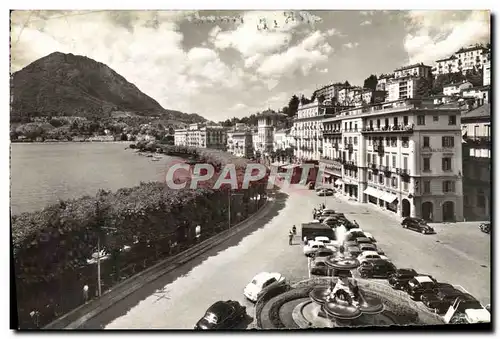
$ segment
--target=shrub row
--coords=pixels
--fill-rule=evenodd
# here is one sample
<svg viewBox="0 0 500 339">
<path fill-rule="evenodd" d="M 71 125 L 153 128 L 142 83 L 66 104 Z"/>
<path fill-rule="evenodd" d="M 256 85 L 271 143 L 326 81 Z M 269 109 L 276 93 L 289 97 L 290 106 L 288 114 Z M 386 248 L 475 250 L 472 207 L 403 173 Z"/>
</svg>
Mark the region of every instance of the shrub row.
<svg viewBox="0 0 500 339">
<path fill-rule="evenodd" d="M 162 182 L 150 182 L 131 188 L 123 188 L 113 193 L 101 189 L 95 197 L 87 196 L 77 199 L 59 202 L 40 211 L 12 216 L 12 240 L 16 278 L 16 287 L 19 317 L 22 327 L 42 326 L 82 303 L 82 286 L 88 284 L 92 292 L 98 289 L 95 283 L 97 279 L 95 266 L 87 263 L 96 249 L 98 241 L 110 256 L 108 260 L 102 261 L 102 277 L 104 288 L 110 287 L 119 280 L 138 272 L 171 254 L 189 246 L 194 242 L 196 225 L 200 225 L 202 238 L 206 238 L 228 228 L 228 191 L 206 188 L 174 190 L 169 189 Z M 233 224 L 243 220 L 259 208 L 266 196 L 265 178 L 231 198 L 231 220 Z M 219 169 L 229 163 L 234 163 L 240 173 L 250 161 L 219 151 L 163 146 L 162 151 L 167 154 L 194 157 L 197 161 L 210 163 Z M 41 319 L 32 319 L 29 313 L 33 310 L 39 311 Z"/>
</svg>

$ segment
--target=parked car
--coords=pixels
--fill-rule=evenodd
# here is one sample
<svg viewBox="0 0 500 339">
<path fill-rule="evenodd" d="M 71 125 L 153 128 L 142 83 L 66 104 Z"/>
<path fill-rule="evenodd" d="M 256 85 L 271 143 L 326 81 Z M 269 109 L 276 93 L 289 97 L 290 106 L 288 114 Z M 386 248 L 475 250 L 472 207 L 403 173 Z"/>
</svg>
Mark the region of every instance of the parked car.
<svg viewBox="0 0 500 339">
<path fill-rule="evenodd" d="M 436 286 L 437 282 L 432 276 L 426 275 L 418 275 L 409 280 L 404 290 L 409 294 L 410 298 L 419 302 L 422 295 L 428 293 L 432 293 Z"/>
<path fill-rule="evenodd" d="M 317 242 L 313 240 L 311 240 L 303 247 L 303 251 L 304 255 L 309 256 L 317 250 L 321 248 L 325 248 L 326 247 L 324 243 L 320 242 Z"/>
<path fill-rule="evenodd" d="M 311 263 L 310 269 L 310 273 L 312 274 L 319 275 L 327 275 L 328 271 L 328 267 L 325 262 L 327 258 L 327 256 L 315 256 Z"/>
<path fill-rule="evenodd" d="M 370 244 L 372 243 L 370 239 L 366 237 L 362 236 L 364 237 L 358 237 L 357 236 L 356 241 L 359 247 L 360 244 Z"/>
<path fill-rule="evenodd" d="M 489 222 L 485 223 L 481 223 L 479 227 L 481 231 L 485 233 L 490 234 L 491 230 L 491 223 Z"/>
<path fill-rule="evenodd" d="M 376 259 L 368 261 L 363 261 L 359 267 L 358 266 L 358 271 L 362 278 L 386 278 L 392 274 L 396 271 L 396 266 L 387 260 L 383 259 Z"/>
<path fill-rule="evenodd" d="M 318 236 L 313 240 L 316 242 L 320 242 L 324 244 L 326 248 L 332 250 L 332 251 L 336 250 L 336 246 L 334 244 L 331 239 L 325 236 Z"/>
<path fill-rule="evenodd" d="M 339 224 L 338 219 L 334 218 L 336 217 L 329 217 L 325 218 L 322 222 L 330 227 L 334 228 L 338 226 Z"/>
<path fill-rule="evenodd" d="M 326 248 L 320 248 L 311 254 L 311 258 L 326 257 L 328 257 L 334 255 L 335 253 L 332 249 Z"/>
<path fill-rule="evenodd" d="M 435 233 L 434 229 L 428 225 L 426 221 L 422 219 L 418 218 L 410 217 L 404 218 L 401 224 L 403 228 L 407 228 L 415 231 L 420 232 L 423 234 L 431 234 Z"/>
<path fill-rule="evenodd" d="M 365 236 L 364 232 L 360 229 L 352 229 L 345 233 L 345 240 L 350 241 L 356 241 L 357 238 L 365 237 Z"/>
<path fill-rule="evenodd" d="M 332 196 L 334 195 L 334 191 L 332 189 L 326 188 L 328 189 L 321 189 L 321 190 L 316 192 L 317 195 L 320 196 Z"/>
<path fill-rule="evenodd" d="M 414 269 L 406 268 L 401 268 L 403 269 L 398 269 L 389 277 L 388 282 L 391 287 L 395 289 L 405 289 L 408 282 L 410 280 L 419 274 Z"/>
<path fill-rule="evenodd" d="M 315 218 L 321 222 L 323 222 L 326 218 L 331 216 L 335 214 L 335 211 L 330 209 L 326 209 L 322 211 L 321 211 L 317 217 L 318 218 Z"/>
<path fill-rule="evenodd" d="M 370 239 L 372 243 L 376 243 L 377 242 L 373 235 L 371 233 L 363 231 L 363 233 L 364 233 L 366 237 Z"/>
<path fill-rule="evenodd" d="M 240 323 L 246 316 L 246 307 L 241 305 L 236 301 L 230 300 L 225 301 L 218 301 L 208 308 L 204 316 L 198 321 L 194 327 L 195 330 L 206 330 L 229 329 L 234 327 Z"/>
<path fill-rule="evenodd" d="M 344 254 L 346 257 L 353 258 L 357 258 L 362 252 L 359 248 L 358 246 L 347 246 L 349 247 L 345 247 L 345 251 Z"/>
<path fill-rule="evenodd" d="M 265 272 L 261 272 L 255 276 L 249 284 L 245 287 L 244 292 L 245 297 L 254 302 L 266 291 L 279 285 L 282 285 L 286 283 L 285 277 L 279 273 L 273 272 L 274 273 Z"/>
<path fill-rule="evenodd" d="M 344 241 L 343 245 L 346 250 L 349 247 L 358 247 L 358 245 L 356 241 L 354 240 L 351 241 L 348 240 Z"/>
<path fill-rule="evenodd" d="M 386 256 L 378 254 L 377 252 L 373 251 L 365 251 L 360 254 L 357 259 L 361 264 L 366 261 L 371 261 L 379 259 L 381 259 L 390 260 Z"/>
<path fill-rule="evenodd" d="M 370 251 L 374 251 L 381 255 L 385 255 L 384 251 L 383 251 L 376 246 L 375 244 L 371 243 L 358 243 L 358 246 L 361 252 Z M 359 237 L 358 239 L 360 239 Z"/>
<path fill-rule="evenodd" d="M 426 293 L 421 296 L 421 300 L 426 307 L 439 313 L 443 313 L 447 311 L 457 298 L 463 296 L 463 292 L 460 291 L 452 287 L 453 288 L 439 288 L 434 290 L 434 293 Z"/>
</svg>

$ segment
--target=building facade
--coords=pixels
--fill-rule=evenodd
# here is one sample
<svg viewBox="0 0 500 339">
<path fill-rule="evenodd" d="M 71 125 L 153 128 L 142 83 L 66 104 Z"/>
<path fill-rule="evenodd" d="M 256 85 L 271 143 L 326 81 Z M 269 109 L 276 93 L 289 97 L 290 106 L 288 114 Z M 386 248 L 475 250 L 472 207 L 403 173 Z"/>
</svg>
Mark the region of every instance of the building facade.
<svg viewBox="0 0 500 339">
<path fill-rule="evenodd" d="M 376 85 L 376 90 L 384 91 L 388 91 L 387 86 L 389 80 L 394 78 L 394 74 L 383 74 L 378 77 L 377 87 Z"/>
<path fill-rule="evenodd" d="M 403 78 L 411 76 L 414 77 L 428 78 L 431 76 L 431 72 L 432 68 L 433 67 L 425 65 L 422 63 L 418 63 L 420 64 L 415 64 L 406 66 L 399 68 L 394 71 L 394 78 Z"/>
<path fill-rule="evenodd" d="M 490 104 L 483 104 L 478 100 L 474 106 L 469 110 L 463 112 L 461 118 L 463 141 L 462 146 L 463 146 L 464 216 L 466 220 L 490 220 L 491 216 L 492 203 L 491 186 L 491 169 L 492 165 L 491 160 L 491 108 Z"/>
<path fill-rule="evenodd" d="M 411 76 L 402 77 L 398 78 L 390 79 L 387 84 L 387 93 L 388 91 L 387 100 L 390 102 L 410 98 L 415 98 L 417 95 L 417 91 L 419 78 Z"/>
<path fill-rule="evenodd" d="M 490 60 L 488 60 L 486 61 L 483 67 L 483 86 L 487 86 L 491 85 L 491 64 Z"/>
<path fill-rule="evenodd" d="M 281 130 L 276 130 L 274 133 L 274 150 L 275 152 L 279 150 L 285 150 L 291 148 L 293 148 L 295 143 L 295 139 L 291 136 L 291 129 L 279 129 Z"/>
<path fill-rule="evenodd" d="M 254 151 L 263 154 L 270 154 L 274 149 L 274 132 L 278 119 L 284 116 L 284 114 L 275 112 L 270 110 L 266 110 L 258 115 L 257 120 L 258 120 L 257 133 L 253 134 Z"/>
<path fill-rule="evenodd" d="M 482 87 L 472 87 L 464 90 L 459 94 L 464 98 L 468 98 L 479 99 L 483 101 L 481 104 L 488 103 L 490 102 L 491 91 L 491 87 L 489 86 L 486 86 Z"/>
<path fill-rule="evenodd" d="M 443 86 L 443 94 L 448 96 L 461 94 L 460 93 L 464 90 L 465 90 L 469 89 L 473 87 L 472 83 L 471 83 L 467 81 L 464 81 L 460 83 L 453 83 Z"/>
<path fill-rule="evenodd" d="M 178 145 L 202 148 L 208 148 L 224 150 L 226 149 L 226 131 L 222 126 L 214 125 L 191 124 L 185 129 L 176 129 L 174 132 L 174 144 Z"/>
<path fill-rule="evenodd" d="M 339 83 L 333 83 L 328 85 L 327 85 L 315 91 L 314 93 L 317 98 L 323 97 L 325 101 L 326 100 L 330 100 L 332 102 L 336 102 L 336 101 L 338 97 L 338 91 L 345 87 L 345 84 Z"/>
<path fill-rule="evenodd" d="M 432 99 L 407 99 L 343 111 L 338 115 L 323 120 L 323 134 L 325 141 L 323 156 L 320 162 L 325 168 L 325 179 L 338 187 L 340 191 L 361 202 L 371 203 L 393 212 L 402 217 L 410 216 L 419 217 L 436 222 L 458 220 L 463 220 L 463 212 L 460 110 L 457 106 L 445 105 L 436 106 Z"/>
<path fill-rule="evenodd" d="M 253 147 L 253 134 L 250 130 L 240 129 L 235 129 L 227 133 L 227 151 L 239 157 L 252 158 L 254 154 Z"/>
<path fill-rule="evenodd" d="M 295 139 L 295 146 L 294 155 L 297 159 L 304 160 L 319 160 L 323 151 L 323 135 L 322 131 L 323 127 L 322 120 L 329 116 L 332 112 L 333 107 L 320 104 L 317 99 L 311 103 L 303 105 L 299 103 L 297 114 L 294 120 L 291 132 L 292 137 Z"/>
<path fill-rule="evenodd" d="M 442 74 L 461 72 L 465 73 L 468 70 L 479 69 L 483 69 L 484 65 L 490 60 L 490 49 L 480 45 L 462 48 L 448 58 L 437 60 L 435 65 L 432 70 L 433 74 L 437 75 Z"/>
<path fill-rule="evenodd" d="M 179 129 L 175 129 L 174 132 L 174 145 L 179 146 L 187 146 L 187 130 L 186 128 L 183 128 Z"/>
</svg>

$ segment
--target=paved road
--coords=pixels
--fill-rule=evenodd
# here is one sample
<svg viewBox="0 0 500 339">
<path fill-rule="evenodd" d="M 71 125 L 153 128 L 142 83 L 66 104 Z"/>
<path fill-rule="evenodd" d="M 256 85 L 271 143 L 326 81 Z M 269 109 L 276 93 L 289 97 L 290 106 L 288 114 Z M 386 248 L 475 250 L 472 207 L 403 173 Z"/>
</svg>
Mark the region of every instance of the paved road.
<svg viewBox="0 0 500 339">
<path fill-rule="evenodd" d="M 255 230 L 247 235 L 238 243 L 225 245 L 194 263 L 190 263 L 156 282 L 158 291 L 144 292 L 152 287 L 145 287 L 143 293 L 134 293 L 85 325 L 85 328 L 130 329 L 190 329 L 214 301 L 230 299 L 237 300 L 246 305 L 249 315 L 253 317 L 253 305 L 243 297 L 242 290 L 255 274 L 262 271 L 278 271 L 291 280 L 301 280 L 308 277 L 307 261 L 303 254 L 298 235 L 294 246 L 288 246 L 287 233 L 293 223 L 300 229 L 300 223 L 310 221 L 312 208 L 325 200 L 306 190 L 295 190 L 291 192 L 285 206 L 278 215 L 264 225 L 256 225 Z M 396 219 L 363 204 L 349 203 L 342 199 L 327 197 L 327 207 L 346 213 L 348 218 L 358 221 L 361 227 L 375 236 L 379 244 L 398 267 L 412 267 L 423 273 L 431 274 L 439 280 L 461 285 L 484 303 L 490 303 L 490 237 L 480 232 L 475 226 L 459 224 L 441 225 L 436 227 L 437 235 L 424 235 L 402 228 Z"/>
</svg>

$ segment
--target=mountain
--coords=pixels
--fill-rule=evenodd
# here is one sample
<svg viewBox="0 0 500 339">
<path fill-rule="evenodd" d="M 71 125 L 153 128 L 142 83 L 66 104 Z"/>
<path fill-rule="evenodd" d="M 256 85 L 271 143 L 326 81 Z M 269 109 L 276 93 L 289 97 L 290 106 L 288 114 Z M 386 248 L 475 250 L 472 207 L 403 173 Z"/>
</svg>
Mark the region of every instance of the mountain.
<svg viewBox="0 0 500 339">
<path fill-rule="evenodd" d="M 164 118 L 184 122 L 204 122 L 204 118 L 196 114 L 188 114 L 173 110 L 166 110 L 156 101 L 139 90 L 136 86 L 129 82 L 122 76 L 106 65 L 84 56 L 55 52 L 35 61 L 11 76 L 11 118 L 47 116 L 81 116 L 89 118 L 102 118 L 110 116 L 112 112 L 121 111 L 132 115 L 151 116 L 160 116 Z"/>
</svg>

